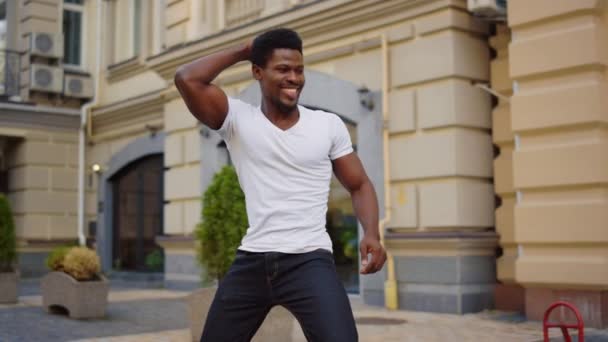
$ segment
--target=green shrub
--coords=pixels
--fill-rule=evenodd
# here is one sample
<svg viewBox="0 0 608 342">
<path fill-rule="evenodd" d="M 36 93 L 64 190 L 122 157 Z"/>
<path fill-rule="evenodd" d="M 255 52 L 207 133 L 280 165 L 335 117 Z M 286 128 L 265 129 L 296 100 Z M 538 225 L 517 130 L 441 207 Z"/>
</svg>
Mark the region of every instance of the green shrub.
<svg viewBox="0 0 608 342">
<path fill-rule="evenodd" d="M 16 236 L 12 213 L 8 199 L 2 194 L 0 194 L 0 272 L 8 272 L 12 271 L 17 258 L 16 247 Z"/>
<path fill-rule="evenodd" d="M 232 166 L 226 166 L 215 175 L 210 185 L 204 194 L 203 199 L 202 221 L 195 230 L 195 235 L 198 241 L 197 248 L 197 256 L 200 263 L 204 267 L 203 282 L 215 279 L 220 279 L 225 275 L 234 259 L 235 253 L 248 226 L 245 202 L 245 197 L 240 187 L 236 173 Z"/>
<path fill-rule="evenodd" d="M 149 270 L 156 271 L 162 271 L 164 260 L 161 250 L 157 249 L 152 252 L 146 255 L 145 262 L 145 263 Z"/>
</svg>

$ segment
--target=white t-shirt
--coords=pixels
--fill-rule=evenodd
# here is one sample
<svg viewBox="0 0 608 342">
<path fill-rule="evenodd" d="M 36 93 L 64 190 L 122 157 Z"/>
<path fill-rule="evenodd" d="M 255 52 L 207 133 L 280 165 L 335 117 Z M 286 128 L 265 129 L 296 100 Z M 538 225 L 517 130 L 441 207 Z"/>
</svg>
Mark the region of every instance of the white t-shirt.
<svg viewBox="0 0 608 342">
<path fill-rule="evenodd" d="M 228 98 L 229 108 L 227 116 L 218 132 L 225 141 L 229 151 L 245 196 L 249 226 L 239 249 L 254 252 L 265 252 L 302 253 L 321 248 L 332 251 L 332 244 L 326 229 L 326 215 L 332 169 L 331 161 L 353 152 L 351 140 L 345 125 L 337 115 L 319 110 L 311 110 L 298 105 L 300 116 L 298 122 L 287 130 L 283 130 L 274 125 L 263 113 L 260 108 L 235 99 Z"/>
</svg>

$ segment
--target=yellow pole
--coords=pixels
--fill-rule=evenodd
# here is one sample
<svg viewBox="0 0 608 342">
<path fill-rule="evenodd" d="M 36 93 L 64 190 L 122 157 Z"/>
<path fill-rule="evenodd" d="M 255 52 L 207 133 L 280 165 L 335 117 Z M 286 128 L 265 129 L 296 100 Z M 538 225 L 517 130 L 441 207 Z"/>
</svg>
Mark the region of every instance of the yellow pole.
<svg viewBox="0 0 608 342">
<path fill-rule="evenodd" d="M 389 144 L 388 124 L 389 116 L 389 58 L 388 43 L 386 35 L 382 34 L 381 38 L 382 44 L 382 94 L 383 138 L 384 183 L 384 196 L 385 214 L 379 225 L 381 241 L 386 249 L 385 234 L 386 224 L 390 221 L 391 213 L 391 208 L 389 160 L 388 144 Z M 394 260 L 387 248 L 387 279 L 384 286 L 385 302 L 386 309 L 394 310 L 398 309 L 398 289 L 395 274 L 395 269 Z"/>
<path fill-rule="evenodd" d="M 390 175 L 389 166 L 390 168 L 388 147 L 389 141 L 388 123 L 389 117 L 389 108 L 390 74 L 388 41 L 385 33 L 375 34 L 365 37 L 366 40 L 380 36 L 381 40 L 382 64 L 382 101 L 383 133 L 383 151 L 384 173 L 384 198 L 385 214 L 383 219 L 379 223 L 380 237 L 382 245 L 386 247 L 385 234 L 386 226 L 391 217 Z M 384 285 L 385 303 L 385 307 L 392 310 L 398 309 L 398 289 L 395 274 L 395 266 L 392 254 L 387 249 L 387 260 L 386 264 L 387 272 L 387 279 Z M 347 43 L 333 46 L 335 48 L 354 44 L 352 41 Z"/>
</svg>

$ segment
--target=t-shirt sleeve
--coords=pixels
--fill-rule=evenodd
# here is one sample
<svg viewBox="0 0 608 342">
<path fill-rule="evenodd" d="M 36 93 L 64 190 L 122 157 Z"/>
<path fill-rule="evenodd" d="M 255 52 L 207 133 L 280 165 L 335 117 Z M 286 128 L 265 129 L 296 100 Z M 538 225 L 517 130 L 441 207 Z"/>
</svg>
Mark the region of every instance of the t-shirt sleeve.
<svg viewBox="0 0 608 342">
<path fill-rule="evenodd" d="M 237 99 L 232 98 L 228 96 L 228 112 L 226 117 L 221 127 L 216 132 L 227 142 L 229 142 L 233 135 L 237 125 L 236 121 L 237 121 L 239 111 L 243 111 L 247 106 L 247 104 Z"/>
<path fill-rule="evenodd" d="M 353 152 L 352 142 L 348 131 L 344 122 L 336 115 L 332 115 L 332 120 L 331 120 L 333 127 L 332 143 L 329 156 L 331 160 L 334 160 Z"/>
</svg>

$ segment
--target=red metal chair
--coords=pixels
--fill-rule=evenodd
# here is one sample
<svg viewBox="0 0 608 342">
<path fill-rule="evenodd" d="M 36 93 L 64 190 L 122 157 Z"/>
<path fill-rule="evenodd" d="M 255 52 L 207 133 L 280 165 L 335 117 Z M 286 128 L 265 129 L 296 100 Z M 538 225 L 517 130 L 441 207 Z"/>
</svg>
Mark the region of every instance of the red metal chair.
<svg viewBox="0 0 608 342">
<path fill-rule="evenodd" d="M 545 312 L 543 322 L 543 328 L 544 342 L 549 342 L 549 336 L 548 332 L 549 328 L 560 328 L 562 332 L 565 342 L 572 342 L 568 329 L 577 329 L 579 334 L 578 335 L 578 342 L 584 342 L 584 323 L 581 315 L 578 309 L 573 305 L 567 302 L 559 301 L 552 304 Z M 551 313 L 554 309 L 561 306 L 569 308 L 573 312 L 577 319 L 577 324 L 555 323 L 549 323 L 548 320 Z"/>
</svg>

